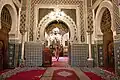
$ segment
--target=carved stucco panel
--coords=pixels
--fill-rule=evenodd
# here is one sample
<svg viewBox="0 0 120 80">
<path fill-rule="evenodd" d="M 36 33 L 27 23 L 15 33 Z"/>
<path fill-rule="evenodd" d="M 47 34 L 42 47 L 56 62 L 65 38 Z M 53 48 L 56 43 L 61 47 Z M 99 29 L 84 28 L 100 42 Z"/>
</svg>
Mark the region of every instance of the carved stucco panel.
<svg viewBox="0 0 120 80">
<path fill-rule="evenodd" d="M 80 31 L 82 32 L 79 34 L 85 36 L 84 32 L 85 34 L 84 26 L 84 22 L 83 9 L 84 5 L 83 7 L 83 1 L 81 0 L 57 0 L 59 1 L 53 0 L 32 0 L 30 5 L 31 5 L 30 19 L 30 26 L 29 30 L 30 28 L 29 33 L 29 40 L 32 41 L 33 39 L 34 31 L 33 33 L 34 19 L 34 6 L 38 4 L 40 4 L 44 5 L 42 4 L 46 5 L 50 4 L 49 5 L 51 4 L 54 5 L 58 4 L 59 5 L 79 5 L 80 14 L 81 24 L 80 22 L 81 28 L 80 27 L 81 30 Z"/>
</svg>

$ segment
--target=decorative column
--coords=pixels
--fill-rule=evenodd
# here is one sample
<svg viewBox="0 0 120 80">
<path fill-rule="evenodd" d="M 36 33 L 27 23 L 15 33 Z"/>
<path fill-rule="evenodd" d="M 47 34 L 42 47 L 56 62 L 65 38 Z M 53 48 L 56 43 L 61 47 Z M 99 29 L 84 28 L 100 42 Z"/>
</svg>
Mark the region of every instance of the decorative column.
<svg viewBox="0 0 120 80">
<path fill-rule="evenodd" d="M 20 13 L 20 32 L 22 36 L 21 40 L 22 48 L 21 53 L 22 51 L 21 56 L 20 66 L 24 66 L 24 48 L 25 38 L 25 34 L 27 30 L 26 29 L 26 1 L 24 0 L 22 0 L 22 7 Z"/>
<path fill-rule="evenodd" d="M 22 48 L 21 53 L 22 51 L 21 56 L 20 66 L 24 65 L 24 49 L 25 37 L 26 30 L 25 26 L 25 22 L 21 22 L 20 23 L 20 32 L 22 36 L 21 40 Z M 24 19 L 26 18 L 21 16 L 25 15 L 25 11 L 21 11 L 21 15 L 20 20 L 21 21 L 21 19 Z M 25 20 L 25 21 L 26 21 L 27 20 Z"/>
<path fill-rule="evenodd" d="M 20 29 L 20 32 L 22 36 L 21 40 L 22 46 L 22 50 L 21 59 L 24 60 L 24 48 L 25 36 L 25 31 L 26 33 L 25 29 Z"/>
<path fill-rule="evenodd" d="M 92 35 L 93 31 L 92 28 L 88 28 L 87 32 L 88 34 L 88 39 L 89 51 L 88 63 L 88 67 L 93 67 L 93 63 L 92 52 Z"/>
<path fill-rule="evenodd" d="M 92 47 L 91 49 L 92 45 L 92 40 L 93 26 L 93 12 L 91 6 L 92 8 L 92 0 L 87 0 L 87 24 L 88 28 L 87 26 L 88 31 L 87 29 L 88 37 L 89 52 L 88 63 L 88 67 L 93 67 L 93 63 L 92 52 Z"/>
</svg>

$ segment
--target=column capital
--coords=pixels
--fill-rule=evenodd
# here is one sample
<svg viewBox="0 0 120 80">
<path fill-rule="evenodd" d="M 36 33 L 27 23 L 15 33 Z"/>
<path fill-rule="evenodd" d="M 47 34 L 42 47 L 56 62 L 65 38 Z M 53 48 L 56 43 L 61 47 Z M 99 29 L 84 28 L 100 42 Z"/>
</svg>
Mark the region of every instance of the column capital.
<svg viewBox="0 0 120 80">
<path fill-rule="evenodd" d="M 22 27 L 21 29 L 20 27 L 20 31 L 21 35 L 25 35 L 25 34 L 27 30 L 26 29 Z"/>
<path fill-rule="evenodd" d="M 87 31 L 88 35 L 91 35 L 93 32 L 93 30 L 89 28 Z"/>
</svg>

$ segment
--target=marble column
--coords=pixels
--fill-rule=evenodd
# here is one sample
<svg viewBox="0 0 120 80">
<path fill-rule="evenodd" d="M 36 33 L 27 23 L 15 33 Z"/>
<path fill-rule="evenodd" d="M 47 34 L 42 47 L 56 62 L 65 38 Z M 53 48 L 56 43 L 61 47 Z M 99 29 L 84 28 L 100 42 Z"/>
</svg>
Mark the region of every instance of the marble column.
<svg viewBox="0 0 120 80">
<path fill-rule="evenodd" d="M 21 44 L 22 42 L 22 50 L 21 59 L 24 60 L 24 46 L 25 40 L 24 42 L 25 38 L 25 35 L 22 35 Z"/>
<path fill-rule="evenodd" d="M 21 53 L 22 51 L 21 56 L 20 66 L 21 65 L 25 64 L 24 63 L 24 49 L 25 37 L 25 33 L 27 32 L 25 24 L 25 22 L 20 22 L 20 32 L 22 37 L 21 38 L 22 49 Z M 21 15 L 25 15 L 25 11 L 21 11 Z M 26 22 L 26 19 L 24 18 L 27 18 L 22 16 L 21 19 L 25 19 Z"/>
<path fill-rule="evenodd" d="M 24 64 L 24 47 L 25 39 L 25 35 L 26 31 L 25 28 L 21 28 L 20 31 L 20 32 L 22 36 L 21 41 L 22 46 L 22 50 L 21 53 L 22 51 L 21 56 L 20 66 L 23 66 Z"/>
<path fill-rule="evenodd" d="M 26 22 L 26 8 L 27 4 L 26 6 L 26 0 L 21 0 L 21 5 L 20 18 L 20 33 L 22 37 L 21 39 L 22 49 L 21 53 L 22 51 L 21 56 L 20 66 L 24 66 L 24 50 L 25 36 L 26 31 L 27 33 Z"/>
<path fill-rule="evenodd" d="M 88 60 L 88 67 L 93 67 L 93 63 L 92 52 L 92 35 L 93 31 L 90 29 L 87 30 L 88 35 L 88 39 L 89 51 L 89 56 L 87 60 Z"/>
</svg>

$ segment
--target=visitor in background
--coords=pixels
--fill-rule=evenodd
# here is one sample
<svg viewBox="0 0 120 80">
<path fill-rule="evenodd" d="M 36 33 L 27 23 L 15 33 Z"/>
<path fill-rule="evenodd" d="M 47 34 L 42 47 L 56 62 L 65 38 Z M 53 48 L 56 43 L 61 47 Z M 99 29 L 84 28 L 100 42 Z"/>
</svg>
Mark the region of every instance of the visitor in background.
<svg viewBox="0 0 120 80">
<path fill-rule="evenodd" d="M 59 51 L 59 46 L 57 45 L 55 49 L 55 56 L 58 62 L 59 58 L 60 50 Z"/>
<path fill-rule="evenodd" d="M 53 57 L 54 54 L 53 53 L 53 45 L 51 45 L 49 46 L 50 52 L 50 53 Z"/>
<path fill-rule="evenodd" d="M 61 43 L 60 48 L 60 55 L 58 56 L 63 57 L 63 45 Z"/>
</svg>

